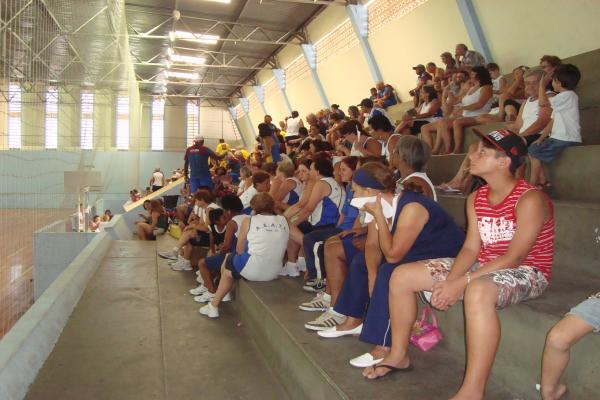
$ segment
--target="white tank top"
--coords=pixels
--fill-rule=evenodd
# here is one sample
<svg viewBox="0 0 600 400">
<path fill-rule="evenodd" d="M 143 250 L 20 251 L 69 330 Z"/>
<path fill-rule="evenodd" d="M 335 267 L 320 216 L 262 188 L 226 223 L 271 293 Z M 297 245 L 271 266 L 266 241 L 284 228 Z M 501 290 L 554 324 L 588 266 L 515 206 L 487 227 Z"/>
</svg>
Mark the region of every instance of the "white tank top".
<svg viewBox="0 0 600 400">
<path fill-rule="evenodd" d="M 286 181 L 291 180 L 295 182 L 295 187 L 290 191 L 293 192 L 297 195 L 298 200 L 301 198 L 304 186 L 303 184 L 298 178 L 294 177 L 289 177 L 291 178 L 286 178 Z M 283 200 L 284 203 L 288 203 L 288 202 L 290 198 L 290 193 L 287 193 Z"/>
<path fill-rule="evenodd" d="M 330 177 L 326 177 L 319 180 L 326 182 L 330 187 L 330 193 L 321 200 L 316 206 L 308 220 L 311 225 L 315 226 L 337 224 L 339 216 L 341 212 L 345 198 L 345 191 L 335 179 Z"/>
<path fill-rule="evenodd" d="M 538 119 L 539 111 L 539 99 L 533 100 L 529 97 L 523 105 L 522 119 L 523 123 L 519 133 L 523 132 L 527 129 Z"/>
<path fill-rule="evenodd" d="M 248 218 L 248 215 L 242 214 L 240 214 L 233 217 L 232 216 L 232 221 L 234 221 L 236 223 L 237 227 L 237 229 L 234 235 L 236 238 L 239 237 L 239 231 L 241 226 L 244 219 Z"/>
<path fill-rule="evenodd" d="M 500 82 L 502 78 L 502 75 L 501 75 L 494 79 L 492 79 L 492 87 L 493 91 L 499 91 L 500 87 Z"/>
<path fill-rule="evenodd" d="M 483 107 L 477 110 L 463 110 L 463 117 L 473 117 L 486 114 L 490 111 L 493 101 L 493 97 L 490 97 L 486 103 Z M 466 94 L 462 99 L 462 106 L 468 106 L 476 103 L 480 100 L 482 87 L 479 87 L 477 90 L 470 94 Z"/>
<path fill-rule="evenodd" d="M 299 132 L 299 127 L 300 117 L 295 117 L 297 118 L 288 118 L 287 121 L 287 125 L 286 136 L 297 136 Z"/>
<path fill-rule="evenodd" d="M 424 114 L 430 112 L 430 109 L 433 102 L 431 101 L 427 103 L 423 103 L 421 108 L 419 112 L 419 114 Z M 426 118 L 420 118 L 417 120 L 432 122 L 440 118 L 441 117 L 430 117 Z"/>
<path fill-rule="evenodd" d="M 357 149 L 356 145 L 359 141 L 361 136 L 360 137 L 360 132 L 357 136 L 357 140 L 352 144 L 352 147 L 350 152 L 350 156 L 363 157 L 364 155 L 361 151 Z M 370 137 L 367 137 L 364 143 L 364 146 L 362 147 L 365 147 L 368 141 L 374 138 Z"/>
<path fill-rule="evenodd" d="M 399 134 L 391 134 L 386 143 L 382 143 L 382 146 L 381 155 L 386 157 L 387 160 L 390 161 L 389 142 L 390 144 L 391 139 L 396 136 L 402 136 Z"/>
<path fill-rule="evenodd" d="M 407 177 L 400 179 L 397 183 L 396 189 L 396 193 L 398 193 L 403 190 L 403 183 L 413 177 L 416 177 L 424 180 L 430 187 L 432 191 L 433 195 L 433 199 L 437 202 L 437 194 L 435 190 L 435 188 L 433 184 L 425 172 L 414 172 L 407 176 Z"/>
</svg>

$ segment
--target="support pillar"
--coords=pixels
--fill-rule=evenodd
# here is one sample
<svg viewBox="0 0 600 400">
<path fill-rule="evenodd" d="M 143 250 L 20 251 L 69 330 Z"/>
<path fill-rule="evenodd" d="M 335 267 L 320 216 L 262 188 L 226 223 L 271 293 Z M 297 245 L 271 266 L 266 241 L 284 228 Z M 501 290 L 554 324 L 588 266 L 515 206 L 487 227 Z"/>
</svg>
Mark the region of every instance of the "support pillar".
<svg viewBox="0 0 600 400">
<path fill-rule="evenodd" d="M 248 145 L 246 139 L 245 139 L 238 121 L 237 116 L 237 111 L 235 107 L 231 106 L 227 108 L 233 121 L 239 133 L 244 147 L 248 149 Z"/>
<path fill-rule="evenodd" d="M 291 114 L 293 110 L 285 89 L 286 85 L 285 69 L 272 69 L 273 74 L 277 83 L 289 113 Z"/>
<path fill-rule="evenodd" d="M 318 93 L 321 99 L 322 103 L 325 108 L 329 108 L 330 104 L 327 97 L 324 89 L 317 72 L 316 65 L 316 50 L 314 44 L 301 44 L 304 56 L 308 65 L 315 85 Z"/>
<path fill-rule="evenodd" d="M 256 129 L 252 122 L 249 111 L 249 102 L 248 98 L 244 97 L 243 97 L 241 98 L 240 99 L 240 103 L 245 114 L 245 118 L 246 118 L 251 130 L 253 136 L 253 140 L 257 135 Z"/>
<path fill-rule="evenodd" d="M 262 85 L 255 85 L 251 87 L 253 88 L 253 89 L 257 99 L 260 105 L 263 115 L 267 115 L 268 113 L 264 104 L 265 99 L 265 95 L 264 88 Z"/>
<path fill-rule="evenodd" d="M 485 58 L 488 63 L 493 60 L 490 49 L 478 19 L 472 0 L 456 0 L 460 12 L 466 29 L 475 50 L 481 53 Z"/>
<path fill-rule="evenodd" d="M 352 24 L 353 28 L 361 47 L 370 72 L 374 82 L 383 82 L 383 77 L 376 61 L 368 40 L 368 11 L 367 7 L 361 4 L 355 5 L 347 5 L 346 10 Z"/>
</svg>

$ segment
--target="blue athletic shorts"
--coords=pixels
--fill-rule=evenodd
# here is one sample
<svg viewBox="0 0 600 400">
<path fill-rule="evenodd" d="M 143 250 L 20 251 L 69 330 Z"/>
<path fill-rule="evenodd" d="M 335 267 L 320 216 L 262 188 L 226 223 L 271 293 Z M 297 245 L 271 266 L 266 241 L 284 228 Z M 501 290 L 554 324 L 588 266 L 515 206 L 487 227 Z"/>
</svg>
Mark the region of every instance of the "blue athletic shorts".
<svg viewBox="0 0 600 400">
<path fill-rule="evenodd" d="M 211 177 L 190 177 L 189 180 L 190 190 L 190 194 L 194 194 L 199 188 L 204 187 L 210 188 L 212 190 L 213 186 Z"/>
<path fill-rule="evenodd" d="M 207 257 L 205 259 L 205 263 L 209 270 L 213 272 L 219 272 L 221 268 L 221 266 L 226 256 L 226 254 L 220 254 L 222 253 Z"/>
</svg>

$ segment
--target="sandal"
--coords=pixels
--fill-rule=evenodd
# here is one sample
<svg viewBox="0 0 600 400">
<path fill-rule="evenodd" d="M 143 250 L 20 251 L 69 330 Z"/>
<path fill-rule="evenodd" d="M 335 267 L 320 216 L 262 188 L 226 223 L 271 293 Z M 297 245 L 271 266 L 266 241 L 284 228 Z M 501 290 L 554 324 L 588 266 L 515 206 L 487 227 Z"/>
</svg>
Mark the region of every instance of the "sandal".
<svg viewBox="0 0 600 400">
<path fill-rule="evenodd" d="M 413 365 L 411 364 L 404 368 L 399 368 L 394 366 L 383 364 L 378 364 L 373 366 L 373 368 L 374 372 L 377 368 L 386 368 L 390 371 L 383 375 L 380 375 L 374 378 L 370 378 L 368 379 L 376 380 L 381 379 L 392 374 L 399 372 L 409 372 L 413 370 Z"/>
</svg>

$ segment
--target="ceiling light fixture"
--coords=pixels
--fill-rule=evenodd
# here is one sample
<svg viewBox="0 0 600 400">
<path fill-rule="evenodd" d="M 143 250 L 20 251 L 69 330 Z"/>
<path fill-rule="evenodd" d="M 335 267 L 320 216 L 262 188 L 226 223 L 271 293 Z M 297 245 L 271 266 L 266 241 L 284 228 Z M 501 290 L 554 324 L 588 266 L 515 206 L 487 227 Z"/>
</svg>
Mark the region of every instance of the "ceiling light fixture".
<svg viewBox="0 0 600 400">
<path fill-rule="evenodd" d="M 199 74 L 195 72 L 192 73 L 190 72 L 170 71 L 165 71 L 165 76 L 168 78 L 177 78 L 195 80 L 199 78 Z"/>
<path fill-rule="evenodd" d="M 170 58 L 171 62 L 200 65 L 204 64 L 206 61 L 206 57 L 191 56 L 176 54 L 172 53 L 174 54 L 170 54 Z"/>
<path fill-rule="evenodd" d="M 196 34 L 191 32 L 183 31 L 170 31 L 169 36 L 170 40 L 173 41 L 177 39 L 191 41 L 208 44 L 217 44 L 220 38 L 218 35 L 202 34 Z"/>
</svg>

